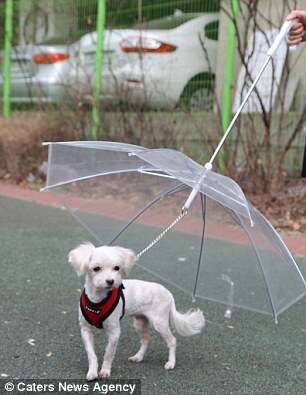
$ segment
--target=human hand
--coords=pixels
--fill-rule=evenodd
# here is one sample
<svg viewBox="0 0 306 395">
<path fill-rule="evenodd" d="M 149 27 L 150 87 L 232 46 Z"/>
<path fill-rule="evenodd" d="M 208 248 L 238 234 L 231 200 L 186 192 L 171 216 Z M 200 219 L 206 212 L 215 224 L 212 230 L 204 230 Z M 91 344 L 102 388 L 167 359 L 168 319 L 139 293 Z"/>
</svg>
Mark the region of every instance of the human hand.
<svg viewBox="0 0 306 395">
<path fill-rule="evenodd" d="M 290 30 L 288 34 L 288 41 L 289 45 L 297 45 L 301 42 L 306 40 L 306 11 L 294 10 L 288 15 L 287 20 L 291 20 L 296 19 L 297 21 Z"/>
</svg>

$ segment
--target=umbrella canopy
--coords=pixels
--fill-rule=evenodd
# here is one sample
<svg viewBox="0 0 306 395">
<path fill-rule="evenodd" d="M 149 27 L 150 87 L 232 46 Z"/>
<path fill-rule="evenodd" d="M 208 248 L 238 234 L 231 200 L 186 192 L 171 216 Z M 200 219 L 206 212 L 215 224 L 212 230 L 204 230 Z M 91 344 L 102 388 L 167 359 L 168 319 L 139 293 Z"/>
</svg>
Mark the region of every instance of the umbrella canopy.
<svg viewBox="0 0 306 395">
<path fill-rule="evenodd" d="M 196 188 L 200 192 L 190 210 L 176 226 L 175 232 L 170 232 L 159 242 L 158 246 L 139 259 L 139 265 L 150 274 L 166 280 L 193 296 L 247 309 L 271 315 L 275 318 L 306 294 L 305 281 L 285 244 L 269 222 L 247 200 L 239 185 L 231 179 L 202 166 L 178 151 L 166 149 L 147 149 L 136 145 L 108 142 L 66 142 L 49 144 L 47 184 L 44 190 L 56 192 L 78 221 L 102 244 L 115 243 L 128 246 L 136 251 L 143 248 L 160 233 L 157 228 L 165 227 L 176 218 L 191 192 Z M 116 218 L 111 223 L 105 216 Z"/>
</svg>

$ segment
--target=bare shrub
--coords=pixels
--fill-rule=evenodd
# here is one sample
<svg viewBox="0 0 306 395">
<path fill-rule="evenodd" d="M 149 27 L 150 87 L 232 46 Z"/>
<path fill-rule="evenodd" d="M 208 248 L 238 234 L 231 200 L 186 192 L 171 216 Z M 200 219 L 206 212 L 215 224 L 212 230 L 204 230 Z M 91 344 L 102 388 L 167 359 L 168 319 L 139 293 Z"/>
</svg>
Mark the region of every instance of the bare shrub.
<svg viewBox="0 0 306 395">
<path fill-rule="evenodd" d="M 273 82 L 268 107 L 264 102 L 263 94 L 256 87 L 253 94 L 256 98 L 260 107 L 258 113 L 247 113 L 238 119 L 231 143 L 227 145 L 226 154 L 227 163 L 226 167 L 229 174 L 236 179 L 243 183 L 244 187 L 253 193 L 264 193 L 270 196 L 279 188 L 283 180 L 285 160 L 297 137 L 301 135 L 306 119 L 306 106 L 305 101 L 300 109 L 294 109 L 291 115 L 285 105 L 290 89 L 290 81 L 294 78 L 296 58 L 294 62 L 287 51 L 281 81 L 277 81 L 275 73 L 276 62 L 272 60 L 272 75 Z M 248 46 L 250 36 L 256 32 L 260 32 L 268 44 L 269 43 L 267 31 L 275 28 L 279 29 L 285 20 L 290 10 L 297 7 L 297 0 L 282 0 L 278 6 L 278 15 L 272 18 L 272 10 L 275 15 L 275 9 L 270 7 L 265 15 L 263 11 L 263 2 L 258 0 L 249 1 L 243 0 L 239 2 L 239 17 L 233 19 L 230 7 L 222 9 L 234 25 L 237 38 L 237 52 L 239 59 L 246 73 L 245 85 L 252 83 L 254 76 L 250 71 L 251 62 L 256 54 L 254 50 L 256 43 L 253 43 L 253 53 Z M 276 93 L 275 103 L 273 105 L 273 97 Z"/>
<path fill-rule="evenodd" d="M 71 123 L 72 118 L 72 114 L 63 118 L 56 112 L 39 112 L 30 111 L 15 113 L 10 119 L 0 118 L 0 177 L 9 177 L 16 181 L 21 181 L 30 173 L 35 173 L 38 167 L 46 157 L 46 151 L 42 149 L 42 142 L 47 141 L 71 140 L 80 138 L 80 131 L 75 128 L 73 123 Z"/>
</svg>

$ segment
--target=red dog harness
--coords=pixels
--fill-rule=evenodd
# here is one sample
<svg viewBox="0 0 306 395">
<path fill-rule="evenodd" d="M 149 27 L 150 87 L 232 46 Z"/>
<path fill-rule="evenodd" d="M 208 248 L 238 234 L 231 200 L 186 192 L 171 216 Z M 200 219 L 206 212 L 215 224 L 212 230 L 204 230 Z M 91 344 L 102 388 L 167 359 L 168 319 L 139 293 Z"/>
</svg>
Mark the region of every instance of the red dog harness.
<svg viewBox="0 0 306 395">
<path fill-rule="evenodd" d="M 106 297 L 101 302 L 97 303 L 92 302 L 85 293 L 85 288 L 83 291 L 80 298 L 80 307 L 83 315 L 87 322 L 92 325 L 98 328 L 103 328 L 103 323 L 111 314 L 117 306 L 119 302 L 120 298 L 122 298 L 123 305 L 122 308 L 122 314 L 120 319 L 124 316 L 125 308 L 125 299 L 123 291 L 124 287 L 122 283 L 119 288 L 115 288 L 110 291 Z"/>
</svg>

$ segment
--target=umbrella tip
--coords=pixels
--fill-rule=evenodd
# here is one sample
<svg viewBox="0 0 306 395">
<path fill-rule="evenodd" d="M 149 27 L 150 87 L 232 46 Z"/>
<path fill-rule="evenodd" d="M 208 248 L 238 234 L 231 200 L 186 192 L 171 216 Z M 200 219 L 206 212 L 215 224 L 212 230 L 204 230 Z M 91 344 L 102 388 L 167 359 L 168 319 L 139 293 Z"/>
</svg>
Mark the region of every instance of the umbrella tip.
<svg viewBox="0 0 306 395">
<path fill-rule="evenodd" d="M 232 314 L 232 310 L 231 309 L 227 309 L 225 312 L 224 317 L 228 319 L 231 319 Z"/>
<path fill-rule="evenodd" d="M 212 164 L 209 162 L 207 162 L 204 167 L 205 167 L 206 170 L 212 170 Z"/>
</svg>

